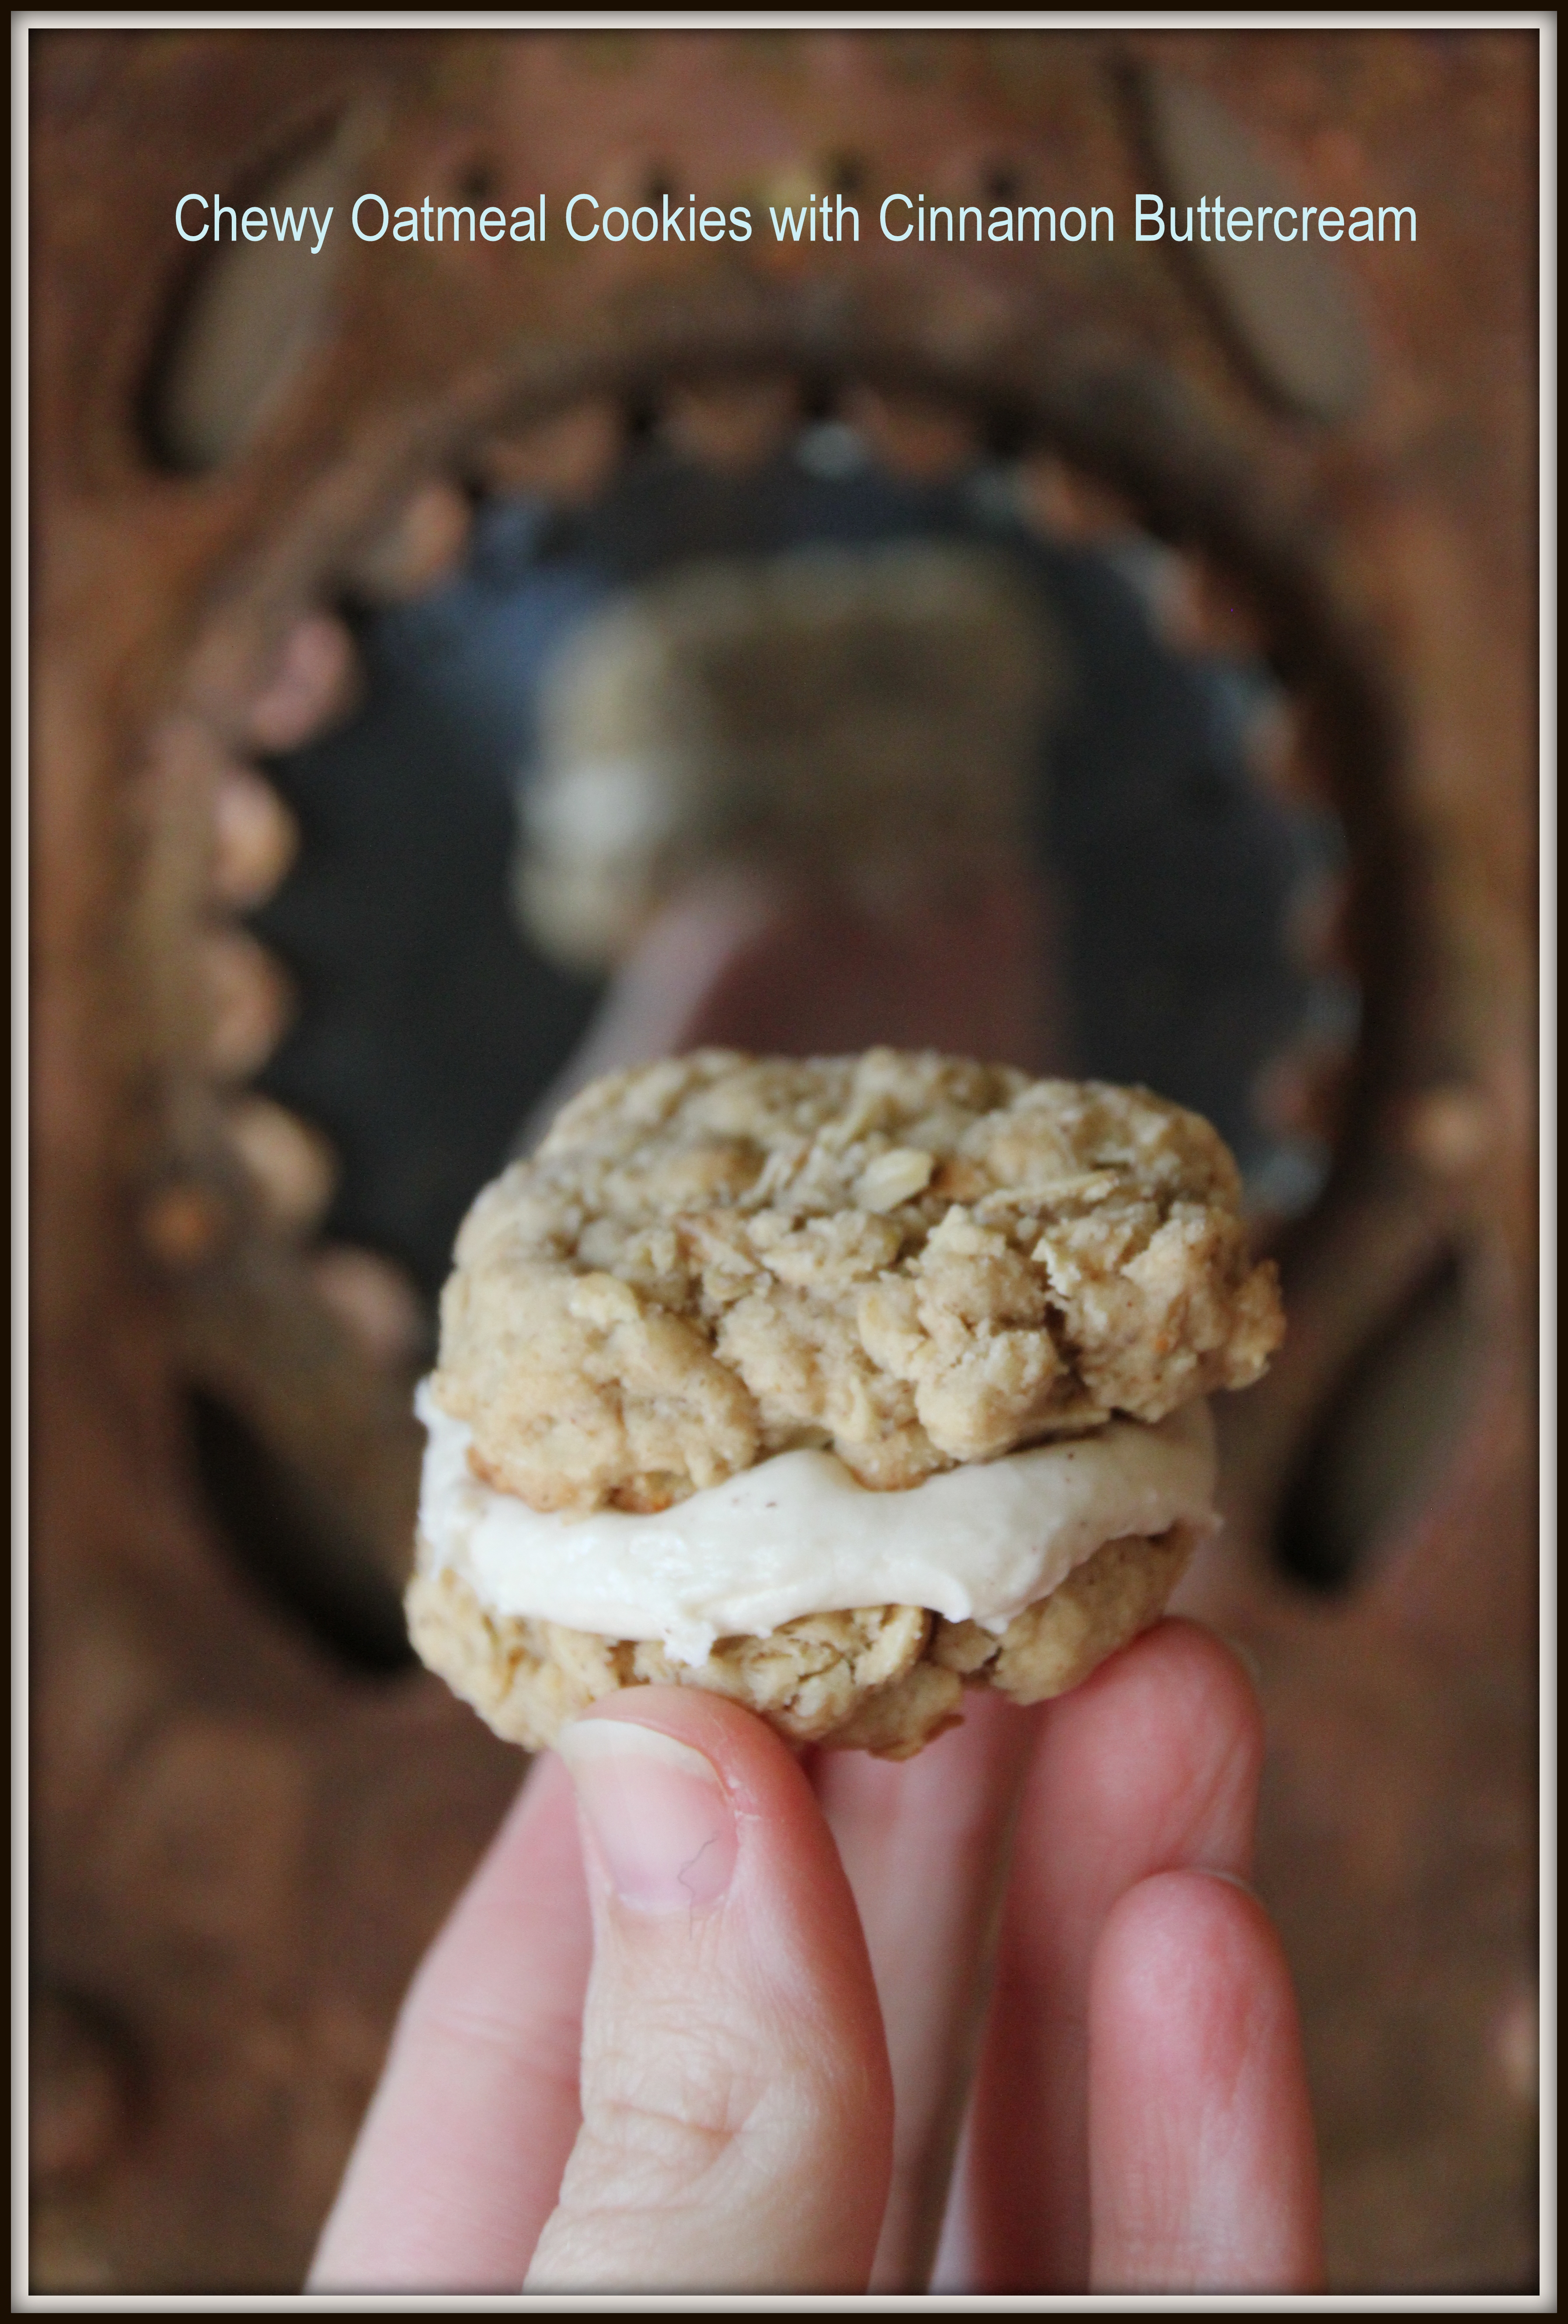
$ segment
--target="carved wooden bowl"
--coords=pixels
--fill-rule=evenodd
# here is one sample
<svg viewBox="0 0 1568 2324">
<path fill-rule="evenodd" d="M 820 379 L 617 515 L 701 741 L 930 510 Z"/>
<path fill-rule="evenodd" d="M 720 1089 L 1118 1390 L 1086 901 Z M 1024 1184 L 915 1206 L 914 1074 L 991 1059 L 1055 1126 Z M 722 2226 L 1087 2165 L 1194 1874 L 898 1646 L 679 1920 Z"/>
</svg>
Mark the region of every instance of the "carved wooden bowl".
<svg viewBox="0 0 1568 2324">
<path fill-rule="evenodd" d="M 1277 1116 L 1333 1156 L 1305 1213 L 1273 1228 L 1292 1333 L 1268 1381 L 1225 1415 L 1230 1527 L 1188 1600 L 1251 1651 L 1272 1738 L 1259 1879 L 1290 1949 L 1306 2020 L 1339 2289 L 1524 2289 L 1534 2283 L 1534 36 L 1508 32 L 1111 34 L 33 32 L 33 2287 L 43 2291 L 269 2291 L 297 2286 L 421 1947 L 493 1827 L 519 1764 L 437 1682 L 401 1665 L 390 1594 L 410 1551 L 420 1313 L 394 1269 L 326 1239 L 333 1157 L 314 1128 L 249 1085 L 284 1036 L 288 973 L 244 927 L 295 844 L 260 766 L 341 712 L 355 682 L 339 616 L 357 603 L 418 594 L 463 553 L 468 493 L 488 483 L 571 500 L 622 457 L 629 416 L 741 468 L 789 427 L 802 398 L 849 417 L 894 472 L 930 474 L 1001 444 L 1041 523 L 1090 530 L 1130 516 L 1181 559 L 1192 620 L 1250 624 L 1294 713 L 1274 778 L 1333 807 L 1348 838 L 1349 878 L 1331 922 L 1301 933 L 1356 982 L 1354 1048 L 1281 1061 Z M 171 226 L 190 189 L 338 205 L 377 186 L 390 199 L 549 204 L 550 240 L 525 255 L 471 244 L 359 245 L 271 268 Z M 1420 239 L 1314 254 L 1282 290 L 1223 254 L 1132 240 L 1133 195 L 1187 197 L 1209 161 L 1308 199 L 1414 203 Z M 571 191 L 611 200 L 663 183 L 718 202 L 835 192 L 859 202 L 865 238 L 844 247 L 568 245 L 556 223 Z M 882 195 L 1112 205 L 1115 244 L 883 243 L 869 227 Z"/>
</svg>

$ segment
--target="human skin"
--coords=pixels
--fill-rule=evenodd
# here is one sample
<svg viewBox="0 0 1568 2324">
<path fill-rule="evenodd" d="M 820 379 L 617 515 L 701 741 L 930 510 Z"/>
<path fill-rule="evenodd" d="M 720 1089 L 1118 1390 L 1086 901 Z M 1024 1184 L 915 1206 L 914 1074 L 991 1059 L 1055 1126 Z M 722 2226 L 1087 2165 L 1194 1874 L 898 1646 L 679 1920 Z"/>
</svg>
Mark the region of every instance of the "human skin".
<svg viewBox="0 0 1568 2324">
<path fill-rule="evenodd" d="M 922 2122 L 961 2067 L 1001 1834 L 1018 1802 L 994 1988 L 936 2282 L 940 2290 L 1305 2291 L 1322 2283 L 1316 2166 L 1294 2001 L 1279 1943 L 1246 1882 L 1262 1748 L 1252 1690 L 1228 1649 L 1192 1623 L 1164 1621 L 1068 1695 L 1031 1711 L 978 1702 L 963 1727 L 902 1766 L 826 1752 L 798 1757 L 752 1713 L 696 1690 L 633 1689 L 595 1707 L 540 1762 L 418 1974 L 310 2278 L 316 2291 L 677 2291 L 853 2292 L 898 2283 L 930 2150 L 894 2125 Z"/>
<path fill-rule="evenodd" d="M 1027 1711 L 977 1689 L 962 1726 L 902 1765 L 829 1750 L 799 1755 L 739 1706 L 690 1689 L 631 1689 L 594 1708 L 564 1739 L 582 1799 L 559 1753 L 544 1756 L 418 1974 L 311 2277 L 317 2290 L 855 2291 L 1314 2290 L 1321 2282 L 1317 2172 L 1293 1994 L 1277 1941 L 1245 1883 L 1250 1868 L 1263 1729 L 1252 1686 L 1226 1646 L 1190 1622 L 1161 1622 L 1068 1695 Z M 1060 1012 L 1044 900 L 1028 884 L 955 908 L 950 927 L 924 908 L 879 919 L 770 880 L 698 881 L 656 920 L 622 975 L 571 1079 L 705 1043 L 766 1048 L 782 1023 L 798 1052 L 898 1036 L 1059 1069 Z M 699 1754 L 695 1768 L 655 1745 L 615 1757 L 580 1735 L 605 1724 L 640 1729 Z M 944 2224 L 941 2188 L 978 2041 L 978 2064 Z"/>
</svg>

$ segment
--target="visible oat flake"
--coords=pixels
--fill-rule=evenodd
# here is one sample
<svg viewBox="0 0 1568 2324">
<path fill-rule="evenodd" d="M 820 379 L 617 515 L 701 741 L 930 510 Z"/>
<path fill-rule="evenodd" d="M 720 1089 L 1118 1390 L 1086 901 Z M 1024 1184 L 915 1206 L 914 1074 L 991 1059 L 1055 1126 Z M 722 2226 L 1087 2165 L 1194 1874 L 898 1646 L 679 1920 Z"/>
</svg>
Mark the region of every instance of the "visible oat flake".
<svg viewBox="0 0 1568 2324">
<path fill-rule="evenodd" d="M 864 1485 L 899 1490 L 937 1471 L 1096 1425 L 1115 1411 L 1154 1422 L 1192 1397 L 1257 1379 L 1283 1331 L 1274 1270 L 1250 1259 L 1231 1156 L 1203 1119 L 1143 1090 L 1049 1079 L 931 1053 L 875 1049 L 857 1057 L 797 1060 L 710 1050 L 606 1077 L 570 1102 L 539 1150 L 482 1192 L 463 1227 L 443 1305 L 437 1400 L 469 1425 L 487 1479 L 541 1510 L 658 1508 L 796 1444 L 829 1444 Z"/>
</svg>

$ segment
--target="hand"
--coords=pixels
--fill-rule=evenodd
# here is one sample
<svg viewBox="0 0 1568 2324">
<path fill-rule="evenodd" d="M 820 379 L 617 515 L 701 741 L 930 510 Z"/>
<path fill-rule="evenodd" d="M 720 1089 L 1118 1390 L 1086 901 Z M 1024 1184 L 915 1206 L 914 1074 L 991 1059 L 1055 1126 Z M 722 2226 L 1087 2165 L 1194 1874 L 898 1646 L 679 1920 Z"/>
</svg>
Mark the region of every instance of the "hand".
<svg viewBox="0 0 1568 2324">
<path fill-rule="evenodd" d="M 923 2288 L 982 2006 L 983 1960 L 1015 1807 L 1017 1822 L 988 2015 L 936 2276 L 940 2290 L 1309 2291 L 1320 2285 L 1316 2170 L 1294 2003 L 1278 1940 L 1246 1887 L 1262 1740 L 1252 1692 L 1227 1649 L 1189 1623 L 1163 1622 L 1070 1695 L 1030 1713 L 976 1694 L 964 1726 L 903 1766 L 823 1752 L 799 1759 L 752 1714 L 692 1689 L 628 1690 L 597 1706 L 540 1762 L 417 1976 L 311 2276 L 314 2290 L 853 2292 Z"/>
</svg>

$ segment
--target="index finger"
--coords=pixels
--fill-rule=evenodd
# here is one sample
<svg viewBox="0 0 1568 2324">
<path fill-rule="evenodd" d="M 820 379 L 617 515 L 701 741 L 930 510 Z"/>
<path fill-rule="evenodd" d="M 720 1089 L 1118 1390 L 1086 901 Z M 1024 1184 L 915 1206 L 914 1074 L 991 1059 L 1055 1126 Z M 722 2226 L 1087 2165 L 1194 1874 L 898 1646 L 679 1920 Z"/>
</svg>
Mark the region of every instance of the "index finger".
<svg viewBox="0 0 1568 2324">
<path fill-rule="evenodd" d="M 420 1967 L 402 2009 L 385 2070 L 317 2252 L 309 2287 L 318 2291 L 519 2291 L 579 2127 L 578 2072 L 583 2007 L 593 1942 L 572 1785 L 555 1754 L 538 1761 L 479 1868 Z"/>
<path fill-rule="evenodd" d="M 962 2117 L 983 2025 L 989 1974 L 1018 1799 L 1040 1712 L 1022 1710 L 979 1689 L 966 1702 L 964 1723 L 905 1762 L 894 1764 L 857 1752 L 824 1752 L 812 1775 L 855 1898 L 869 1950 L 887 2034 L 895 2092 L 894 2175 L 870 2287 L 873 2292 L 924 2292 L 928 2285 Z"/>
</svg>

